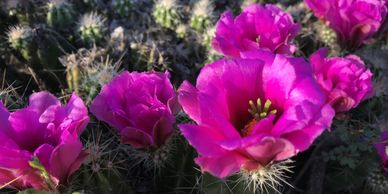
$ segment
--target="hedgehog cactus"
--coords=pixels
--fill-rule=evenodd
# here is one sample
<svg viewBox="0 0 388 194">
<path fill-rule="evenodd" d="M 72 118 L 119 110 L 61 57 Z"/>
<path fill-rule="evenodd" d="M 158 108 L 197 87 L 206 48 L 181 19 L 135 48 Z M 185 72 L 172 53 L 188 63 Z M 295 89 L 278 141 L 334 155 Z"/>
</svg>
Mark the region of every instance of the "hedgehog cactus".
<svg viewBox="0 0 388 194">
<path fill-rule="evenodd" d="M 131 12 L 132 6 L 132 0 L 114 0 L 112 1 L 113 9 L 115 12 L 116 13 L 122 17 L 129 17 Z"/>
<path fill-rule="evenodd" d="M 157 23 L 161 26 L 167 29 L 174 29 L 179 23 L 180 17 L 178 11 L 178 6 L 176 0 L 161 0 L 157 2 L 156 1 L 155 7 L 153 13 L 156 23 Z"/>
<path fill-rule="evenodd" d="M 75 12 L 73 7 L 72 4 L 71 4 L 64 0 L 53 0 L 47 4 L 48 9 L 47 18 L 47 23 L 49 26 L 59 30 L 68 28 L 72 23 L 74 18 Z"/>
<path fill-rule="evenodd" d="M 18 19 L 20 23 L 27 24 L 28 22 L 28 13 L 25 12 L 25 8 L 27 7 L 28 1 L 14 0 L 7 0 L 9 1 L 4 1 L 4 3 L 2 4 L 0 4 L 0 6 L 5 8 L 5 10 L 9 16 L 14 16 Z"/>
<path fill-rule="evenodd" d="M 72 55 L 67 56 L 65 60 L 68 60 L 65 62 L 62 58 L 61 60 L 62 64 L 66 66 L 66 78 L 68 87 L 70 91 L 74 91 L 77 93 L 79 93 L 80 83 L 80 70 L 77 64 L 76 58 L 75 54 L 70 54 Z"/>
<path fill-rule="evenodd" d="M 334 49 L 334 50 L 338 50 L 339 49 L 338 40 L 336 33 L 333 30 L 322 23 L 320 22 L 319 21 L 315 27 L 318 35 L 319 40 L 321 41 L 327 46 Z"/>
<path fill-rule="evenodd" d="M 175 141 L 176 137 L 172 137 L 171 139 L 162 146 L 158 148 L 152 149 L 135 149 L 132 147 L 127 146 L 126 149 L 127 154 L 132 158 L 135 162 L 133 167 L 141 163 L 145 168 L 145 170 L 149 172 L 158 171 L 162 170 L 164 168 L 169 166 L 172 158 L 176 149 Z"/>
<path fill-rule="evenodd" d="M 112 55 L 115 56 L 120 56 L 124 53 L 125 53 L 127 48 L 128 38 L 126 35 L 126 30 L 121 26 L 117 27 L 116 27 L 110 35 L 109 43 L 109 47 Z"/>
<path fill-rule="evenodd" d="M 86 104 L 89 104 L 93 98 L 97 95 L 101 87 L 108 82 L 118 73 L 118 69 L 120 64 L 119 62 L 113 64 L 107 55 L 105 50 L 100 48 L 95 47 L 88 50 L 84 49 L 80 49 L 77 53 L 65 56 L 60 59 L 61 63 L 67 68 L 66 73 L 69 90 L 74 90 L 79 93 L 80 96 L 86 99 Z"/>
<path fill-rule="evenodd" d="M 177 35 L 177 37 L 182 38 L 182 39 L 187 37 L 188 33 L 188 29 L 187 25 L 181 24 L 179 25 L 178 25 L 175 31 Z"/>
<path fill-rule="evenodd" d="M 34 43 L 33 38 L 34 40 L 34 35 L 33 31 L 29 26 L 17 25 L 10 28 L 7 33 L 8 42 L 12 48 L 20 52 L 24 59 L 28 60 L 28 61 L 37 56 L 35 50 L 36 52 L 37 45 Z"/>
<path fill-rule="evenodd" d="M 80 88 L 83 93 L 87 95 L 86 104 L 90 103 L 93 98 L 97 95 L 102 86 L 111 80 L 118 72 L 119 63 L 117 63 L 113 64 L 111 60 L 110 62 L 109 57 L 104 61 L 101 61 L 89 66 L 85 67 L 81 73 L 83 78 L 81 79 Z"/>
<path fill-rule="evenodd" d="M 381 166 L 377 166 L 379 167 L 375 167 L 366 178 L 366 184 L 372 194 L 384 194 L 388 193 L 388 174 L 382 170 Z"/>
<path fill-rule="evenodd" d="M 213 27 L 214 28 L 209 28 L 206 30 L 205 31 L 202 36 L 202 45 L 206 48 L 207 52 L 207 58 L 206 63 L 210 63 L 211 62 L 222 58 L 222 55 L 221 55 L 217 52 L 211 48 L 211 40 L 214 38 L 215 34 L 215 28 Z"/>
<path fill-rule="evenodd" d="M 206 28 L 212 25 L 211 16 L 212 18 L 214 8 L 210 0 L 199 0 L 195 5 L 192 16 L 191 15 L 190 26 L 195 30 L 201 32 L 205 31 Z"/>
<path fill-rule="evenodd" d="M 88 6 L 91 7 L 96 7 L 100 2 L 100 0 L 83 0 L 83 3 Z"/>
<path fill-rule="evenodd" d="M 84 43 L 88 45 L 99 44 L 103 39 L 106 31 L 105 20 L 102 16 L 94 12 L 89 13 L 85 14 L 80 18 L 80 20 L 78 24 L 78 31 L 81 39 Z"/>
<path fill-rule="evenodd" d="M 208 28 L 203 34 L 202 40 L 202 44 L 209 50 L 211 50 L 211 42 L 215 35 L 215 29 L 214 27 L 212 28 Z"/>
<path fill-rule="evenodd" d="M 101 124 L 91 124 L 94 129 L 89 131 L 86 146 L 86 152 L 89 154 L 80 171 L 78 171 L 76 175 L 78 179 L 73 181 L 70 185 L 74 188 L 71 188 L 72 191 L 79 190 L 87 191 L 93 193 L 109 194 L 112 193 L 132 193 L 131 190 L 130 185 L 127 180 L 125 180 L 127 172 L 126 166 L 129 161 L 125 154 L 121 149 L 121 145 L 118 143 L 118 139 L 110 133 L 107 133 Z"/>
<path fill-rule="evenodd" d="M 0 26 L 5 40 L 0 47 L 0 100 L 8 110 L 28 108 L 19 119 L 17 111 L 0 111 L 0 193 L 37 194 L 83 194 L 96 193 L 100 194 L 199 193 L 209 194 L 342 193 L 388 194 L 388 151 L 386 138 L 376 140 L 377 134 L 388 127 L 388 103 L 387 50 L 386 34 L 388 23 L 369 17 L 376 15 L 386 20 L 388 0 L 201 0 L 0 0 Z M 81 126 L 67 120 L 76 118 L 81 109 L 78 102 L 70 108 L 60 105 L 70 93 L 76 93 L 85 106 L 81 112 L 90 116 L 90 122 L 81 125 L 86 129 L 82 136 L 69 131 L 68 137 L 74 136 L 82 143 L 83 163 L 60 179 L 48 176 L 54 163 L 59 171 L 67 169 L 69 157 L 63 157 L 54 162 L 43 160 L 35 155 L 45 155 L 54 143 L 49 139 L 66 128 Z M 28 106 L 26 100 L 31 93 L 44 90 L 53 92 L 58 105 L 48 107 L 36 116 L 34 107 L 50 105 L 50 99 Z M 34 171 L 48 188 L 14 187 L 15 183 L 23 182 L 29 174 L 23 171 L 27 168 Z M 340 46 L 341 40 L 349 40 L 345 31 L 356 38 L 365 33 L 369 35 L 353 48 Z M 325 17 L 314 17 L 306 2 L 313 8 L 325 8 L 328 2 L 334 5 L 325 13 Z M 20 160 L 7 150 L 11 146 L 29 153 L 22 166 Z M 377 151 L 381 158 L 379 168 L 372 147 L 372 143 L 381 144 Z M 33 127 L 50 131 L 35 139 Z M 9 127 L 26 129 L 19 136 L 9 132 Z M 361 71 L 348 61 L 361 63 Z M 360 100 L 355 97 L 367 91 L 371 91 Z M 329 59 L 319 47 L 326 46 Z M 330 72 L 323 63 L 332 62 Z M 70 155 L 76 150 L 70 148 L 64 151 Z M 10 171 L 10 166 L 19 166 L 17 171 Z M 15 118 L 8 127 L 9 118 Z M 332 108 L 340 107 L 336 114 Z M 11 141 L 19 141 L 16 147 Z M 43 148 L 34 148 L 43 143 Z"/>
</svg>

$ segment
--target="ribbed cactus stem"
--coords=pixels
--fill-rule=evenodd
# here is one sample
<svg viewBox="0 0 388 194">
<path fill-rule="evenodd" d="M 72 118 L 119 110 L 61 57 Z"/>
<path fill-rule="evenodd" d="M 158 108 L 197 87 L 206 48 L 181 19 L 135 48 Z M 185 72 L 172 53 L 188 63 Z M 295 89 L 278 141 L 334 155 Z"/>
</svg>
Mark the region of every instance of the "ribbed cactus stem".
<svg viewBox="0 0 388 194">
<path fill-rule="evenodd" d="M 58 29 L 65 29 L 69 27 L 72 23 L 74 19 L 75 12 L 73 7 L 70 3 L 66 2 L 59 4 L 51 3 L 51 2 L 47 4 L 48 9 L 46 21 L 49 26 Z"/>
<path fill-rule="evenodd" d="M 103 17 L 98 14 L 94 12 L 90 13 L 89 13 L 82 16 L 78 24 L 78 31 L 80 35 L 81 40 L 86 44 L 91 45 L 95 44 L 99 44 L 103 39 L 106 31 L 105 20 Z"/>
<path fill-rule="evenodd" d="M 153 13 L 156 23 L 157 23 L 161 26 L 168 29 L 173 29 L 178 25 L 180 21 L 180 17 L 177 10 L 178 10 L 178 6 L 176 1 L 174 0 L 163 0 L 156 2 L 156 4 Z"/>
<path fill-rule="evenodd" d="M 115 13 L 116 13 L 122 17 L 129 17 L 131 12 L 132 6 L 132 0 L 113 0 L 112 4 L 114 9 L 113 9 Z"/>
<path fill-rule="evenodd" d="M 190 26 L 195 30 L 201 32 L 205 31 L 206 29 L 212 25 L 212 20 L 214 7 L 211 2 L 210 0 L 199 0 L 195 5 L 190 21 Z"/>
</svg>

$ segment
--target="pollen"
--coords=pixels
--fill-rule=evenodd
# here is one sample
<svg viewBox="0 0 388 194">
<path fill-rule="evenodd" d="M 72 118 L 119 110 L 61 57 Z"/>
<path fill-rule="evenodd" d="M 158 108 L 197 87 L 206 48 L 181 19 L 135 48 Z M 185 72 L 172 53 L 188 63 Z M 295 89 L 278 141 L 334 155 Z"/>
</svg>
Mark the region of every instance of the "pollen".
<svg viewBox="0 0 388 194">
<path fill-rule="evenodd" d="M 277 112 L 276 108 L 271 110 L 271 106 L 272 102 L 270 100 L 266 100 L 263 106 L 260 98 L 258 98 L 256 102 L 256 105 L 251 99 L 249 102 L 250 107 L 248 110 L 249 113 L 253 116 L 256 121 L 259 121 L 264 118 L 271 114 L 276 114 Z"/>
</svg>

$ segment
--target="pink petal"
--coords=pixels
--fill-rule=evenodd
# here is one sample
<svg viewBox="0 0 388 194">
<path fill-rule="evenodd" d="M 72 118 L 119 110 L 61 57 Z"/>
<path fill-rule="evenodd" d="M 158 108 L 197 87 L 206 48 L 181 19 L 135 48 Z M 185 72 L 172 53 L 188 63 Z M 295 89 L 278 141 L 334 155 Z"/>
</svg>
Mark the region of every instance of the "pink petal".
<svg viewBox="0 0 388 194">
<path fill-rule="evenodd" d="M 62 134 L 61 141 L 61 142 L 57 147 L 56 146 L 52 152 L 50 159 L 50 167 L 49 171 L 51 175 L 52 175 L 58 179 L 62 182 L 66 180 L 70 174 L 69 174 L 72 166 L 77 160 L 82 151 L 83 146 L 79 139 L 73 135 L 66 131 Z"/>
<path fill-rule="evenodd" d="M 51 145 L 47 144 L 43 144 L 36 149 L 34 153 L 34 156 L 38 157 L 38 158 L 40 162 L 47 170 L 50 169 L 50 158 L 52 153 L 54 149 L 55 148 Z"/>
<path fill-rule="evenodd" d="M 61 106 L 61 104 L 57 98 L 50 93 L 48 92 L 39 92 L 32 94 L 29 99 L 29 104 L 28 108 L 30 108 L 36 111 L 37 111 L 38 114 L 42 114 L 47 108 L 53 105 L 56 105 Z"/>
<path fill-rule="evenodd" d="M 224 154 L 226 155 L 221 155 L 217 157 L 207 157 L 201 156 L 195 159 L 195 162 L 200 166 L 202 171 L 204 171 L 208 172 L 214 176 L 221 178 L 224 178 L 233 174 L 239 171 L 240 169 L 241 164 L 245 161 L 245 159 L 239 155 L 233 154 Z"/>
<path fill-rule="evenodd" d="M 152 136 L 144 131 L 143 130 L 131 127 L 128 127 L 121 129 L 119 133 L 120 133 L 121 137 L 120 139 L 121 143 L 125 144 L 129 144 L 136 148 L 145 148 L 151 145 L 154 145 L 154 142 Z"/>
</svg>

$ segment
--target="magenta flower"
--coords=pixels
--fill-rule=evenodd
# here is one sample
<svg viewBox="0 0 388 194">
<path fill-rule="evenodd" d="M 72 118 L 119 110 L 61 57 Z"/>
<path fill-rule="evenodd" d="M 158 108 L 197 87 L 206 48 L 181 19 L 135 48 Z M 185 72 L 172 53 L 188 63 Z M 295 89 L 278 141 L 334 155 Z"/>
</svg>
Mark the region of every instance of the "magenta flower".
<svg viewBox="0 0 388 194">
<path fill-rule="evenodd" d="M 382 134 L 379 142 L 375 144 L 375 147 L 382 161 L 385 172 L 387 172 L 388 174 L 388 130 L 385 130 Z"/>
<path fill-rule="evenodd" d="M 283 11 L 278 7 L 270 4 L 265 5 L 253 4 L 244 9 L 241 14 L 234 19 L 231 12 L 225 12 L 217 23 L 216 28 L 215 36 L 212 41 L 212 45 L 215 50 L 226 56 L 236 57 L 240 57 L 240 53 L 246 51 L 259 48 L 266 49 L 276 53 L 291 54 L 294 52 L 296 47 L 291 43 L 298 33 L 300 29 L 300 25 L 294 23 L 292 17 L 287 13 Z"/>
<path fill-rule="evenodd" d="M 177 102 L 176 94 L 172 85 L 169 80 L 169 73 L 160 73 L 156 72 L 142 73 L 134 72 L 130 73 L 126 71 L 116 77 L 109 83 L 103 87 L 100 93 L 93 101 L 91 107 L 91 111 L 98 119 L 107 123 L 118 130 L 121 137 L 121 143 L 130 144 L 136 148 L 159 147 L 164 144 L 173 132 L 173 125 L 175 121 L 174 114 L 179 111 L 179 106 Z"/>
<path fill-rule="evenodd" d="M 360 102 L 374 95 L 373 89 L 372 74 L 359 57 L 355 55 L 351 55 L 341 58 L 340 57 L 326 58 L 326 49 L 320 49 L 310 56 L 310 60 L 314 70 L 315 78 L 328 97 L 328 102 L 335 109 L 337 113 L 349 111 L 349 110 L 358 106 Z"/>
<path fill-rule="evenodd" d="M 326 22 L 337 34 L 341 45 L 348 48 L 357 48 L 366 40 L 372 37 L 374 33 L 376 33 L 385 19 L 387 12 L 387 8 L 384 0 L 305 0 L 306 4 L 312 9 L 315 15 Z"/>
<path fill-rule="evenodd" d="M 47 189 L 48 186 L 42 178 L 39 171 L 31 167 L 29 163 L 34 157 L 38 158 L 41 163 L 49 174 L 54 184 L 65 183 L 68 177 L 78 169 L 87 155 L 83 150 L 83 145 L 79 139 L 79 135 L 85 128 L 89 121 L 88 112 L 82 100 L 77 96 L 74 93 L 66 106 L 62 106 L 58 99 L 46 91 L 32 94 L 29 100 L 29 105 L 25 108 L 17 110 L 10 114 L 0 101 L 0 185 L 12 182 L 11 187 L 21 189 L 31 187 L 39 189 Z"/>
<path fill-rule="evenodd" d="M 178 88 L 179 99 L 184 111 L 198 124 L 182 124 L 178 126 L 184 135 L 200 155 L 195 161 L 202 169 L 218 177 L 223 178 L 243 169 L 249 171 L 259 169 L 273 161 L 280 161 L 291 157 L 308 148 L 317 136 L 330 126 L 335 111 L 326 102 L 325 96 L 322 92 L 312 76 L 310 65 L 300 58 L 293 58 L 256 50 L 249 53 L 243 53 L 242 57 L 250 59 L 219 60 L 204 67 L 200 73 L 195 87 L 186 81 Z"/>
</svg>

